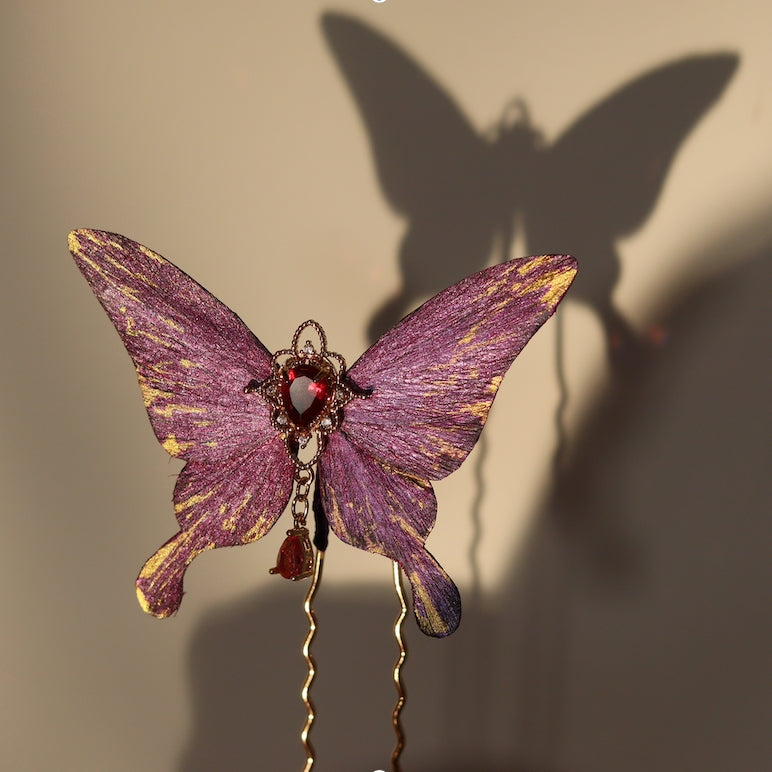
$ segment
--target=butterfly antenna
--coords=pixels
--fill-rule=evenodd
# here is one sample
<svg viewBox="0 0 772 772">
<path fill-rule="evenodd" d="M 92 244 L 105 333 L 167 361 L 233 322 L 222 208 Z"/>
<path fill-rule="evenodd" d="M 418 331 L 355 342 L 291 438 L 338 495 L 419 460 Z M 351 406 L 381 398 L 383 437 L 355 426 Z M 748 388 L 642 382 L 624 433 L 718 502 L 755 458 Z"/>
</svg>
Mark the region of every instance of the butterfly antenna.
<svg viewBox="0 0 772 772">
<path fill-rule="evenodd" d="M 407 614 L 407 609 L 401 579 L 401 569 L 397 562 L 393 560 L 393 574 L 395 590 L 400 604 L 400 612 L 394 624 L 394 634 L 399 650 L 399 656 L 393 670 L 393 679 L 398 697 L 392 715 L 392 720 L 396 737 L 396 744 L 391 757 L 391 772 L 400 772 L 400 766 L 399 759 L 405 743 L 400 715 L 406 701 L 406 697 L 401 676 L 401 669 L 407 656 L 407 650 L 402 635 L 402 624 Z"/>
<path fill-rule="evenodd" d="M 309 622 L 309 629 L 303 645 L 302 652 L 307 665 L 307 676 L 301 692 L 301 697 L 307 712 L 307 718 L 300 736 L 304 751 L 306 755 L 306 762 L 303 772 L 310 772 L 315 762 L 315 752 L 308 738 L 312 726 L 315 718 L 315 709 L 310 697 L 310 688 L 316 674 L 316 664 L 311 651 L 311 645 L 317 631 L 317 621 L 312 605 L 321 580 L 324 556 L 324 550 L 316 550 L 313 578 L 305 598 L 303 608 Z"/>
</svg>

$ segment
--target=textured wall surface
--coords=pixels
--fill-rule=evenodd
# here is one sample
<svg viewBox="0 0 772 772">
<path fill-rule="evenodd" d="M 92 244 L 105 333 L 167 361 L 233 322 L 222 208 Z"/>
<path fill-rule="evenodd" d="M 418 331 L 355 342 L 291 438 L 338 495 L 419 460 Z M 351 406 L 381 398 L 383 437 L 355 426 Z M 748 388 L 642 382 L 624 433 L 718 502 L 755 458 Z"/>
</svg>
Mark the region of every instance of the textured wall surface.
<svg viewBox="0 0 772 772">
<path fill-rule="evenodd" d="M 129 358 L 67 252 L 67 231 L 81 226 L 125 233 L 171 259 L 236 311 L 272 351 L 289 346 L 295 326 L 311 317 L 324 324 L 330 347 L 353 363 L 374 336 L 428 296 L 502 257 L 544 251 L 575 253 L 581 272 L 567 300 L 519 358 L 500 390 L 482 441 L 459 471 L 437 485 L 438 520 L 427 545 L 459 584 L 466 614 L 457 633 L 445 640 L 426 640 L 409 620 L 404 769 L 425 772 L 628 772 L 762 769 L 772 754 L 768 720 L 772 706 L 770 591 L 768 291 L 772 236 L 772 7 L 762 2 L 566 2 L 341 0 L 332 8 L 321 2 L 4 2 L 0 17 L 0 295 L 0 603 L 4 614 L 0 643 L 0 766 L 7 770 L 153 771 L 301 770 L 303 588 L 268 575 L 287 523 L 254 545 L 206 554 L 190 568 L 182 610 L 166 622 L 142 614 L 132 584 L 141 564 L 173 530 L 171 494 L 180 467 L 154 440 Z M 389 562 L 332 541 L 318 602 L 315 746 L 319 772 L 386 770 L 393 742 L 391 727 L 394 599 Z"/>
</svg>

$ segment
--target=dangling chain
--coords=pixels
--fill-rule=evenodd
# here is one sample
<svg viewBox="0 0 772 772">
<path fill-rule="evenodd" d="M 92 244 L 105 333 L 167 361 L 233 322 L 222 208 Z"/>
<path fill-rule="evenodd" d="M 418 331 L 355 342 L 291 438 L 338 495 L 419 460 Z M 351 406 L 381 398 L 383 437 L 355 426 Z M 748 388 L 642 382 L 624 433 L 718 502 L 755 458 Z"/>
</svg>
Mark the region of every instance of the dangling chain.
<svg viewBox="0 0 772 772">
<path fill-rule="evenodd" d="M 310 467 L 296 467 L 294 475 L 295 489 L 291 507 L 294 525 L 295 529 L 305 527 L 309 510 L 309 495 L 312 484 L 314 480 L 314 470 Z"/>
</svg>

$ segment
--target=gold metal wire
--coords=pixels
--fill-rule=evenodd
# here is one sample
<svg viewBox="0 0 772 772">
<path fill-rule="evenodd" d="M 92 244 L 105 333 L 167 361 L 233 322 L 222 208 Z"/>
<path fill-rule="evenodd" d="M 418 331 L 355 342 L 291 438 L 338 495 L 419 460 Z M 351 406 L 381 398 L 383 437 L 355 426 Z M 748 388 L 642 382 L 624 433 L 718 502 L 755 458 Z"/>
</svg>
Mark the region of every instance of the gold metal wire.
<svg viewBox="0 0 772 772">
<path fill-rule="evenodd" d="M 312 606 L 314 598 L 321 580 L 324 556 L 324 551 L 317 549 L 315 558 L 313 578 L 305 598 L 303 609 L 309 621 L 309 630 L 303 645 L 302 652 L 307 664 L 308 670 L 306 679 L 301 692 L 301 697 L 307 712 L 307 718 L 300 736 L 306 757 L 306 761 L 303 772 L 310 772 L 315 762 L 315 752 L 308 738 L 315 716 L 315 709 L 309 694 L 311 685 L 316 675 L 316 664 L 310 649 L 317 630 L 317 621 Z"/>
<path fill-rule="evenodd" d="M 406 696 L 401 677 L 401 669 L 407 656 L 407 651 L 401 632 L 402 623 L 407 614 L 407 608 L 401 582 L 401 570 L 397 562 L 393 560 L 393 574 L 395 590 L 400 603 L 400 612 L 394 624 L 394 635 L 399 648 L 399 656 L 393 670 L 393 679 L 398 697 L 392 715 L 392 720 L 396 737 L 396 744 L 391 756 L 391 772 L 400 772 L 399 758 L 404 747 L 405 742 L 400 715 L 406 701 Z"/>
</svg>

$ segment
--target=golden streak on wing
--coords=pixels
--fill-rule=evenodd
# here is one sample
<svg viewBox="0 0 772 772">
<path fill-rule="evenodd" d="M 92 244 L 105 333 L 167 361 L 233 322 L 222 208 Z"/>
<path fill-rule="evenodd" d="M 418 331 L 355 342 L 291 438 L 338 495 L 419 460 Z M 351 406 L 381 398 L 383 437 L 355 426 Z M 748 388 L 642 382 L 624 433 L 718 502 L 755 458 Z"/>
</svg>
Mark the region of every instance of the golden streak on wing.
<svg viewBox="0 0 772 772">
<path fill-rule="evenodd" d="M 177 457 L 181 455 L 182 453 L 195 445 L 195 443 L 191 441 L 178 441 L 174 434 L 170 434 L 161 444 L 164 449 L 171 455 Z"/>
<path fill-rule="evenodd" d="M 118 269 L 123 271 L 134 278 L 144 283 L 148 286 L 157 289 L 158 285 L 142 273 L 132 271 L 121 262 L 110 255 L 106 254 L 104 256 L 105 260 Z M 112 245 L 120 249 L 122 249 L 119 245 L 114 242 L 111 242 Z"/>
<path fill-rule="evenodd" d="M 491 404 L 490 400 L 483 400 L 465 404 L 459 407 L 459 413 L 466 413 L 474 416 L 480 420 L 481 424 L 485 424 L 490 408 Z"/>
<path fill-rule="evenodd" d="M 175 404 L 168 404 L 163 407 L 156 407 L 153 409 L 156 414 L 167 418 L 171 417 L 174 413 L 186 413 L 188 414 L 205 413 L 206 409 L 202 407 L 197 407 L 186 405 Z"/>
<path fill-rule="evenodd" d="M 491 380 L 486 387 L 486 391 L 491 395 L 490 398 L 460 405 L 458 409 L 462 413 L 468 413 L 480 419 L 481 425 L 485 424 L 494 398 L 504 377 L 496 374 Z"/>
<path fill-rule="evenodd" d="M 146 579 L 151 579 L 151 587 L 156 583 L 157 577 L 153 579 L 153 576 L 172 553 L 176 551 L 183 545 L 179 542 L 190 539 L 191 531 L 178 533 L 176 537 L 165 544 L 154 553 L 146 562 L 140 571 L 139 578 Z"/>
<path fill-rule="evenodd" d="M 176 514 L 180 514 L 185 510 L 202 503 L 208 499 L 215 491 L 216 486 L 205 493 L 201 494 L 195 494 L 184 501 L 175 503 L 174 508 Z"/>
<path fill-rule="evenodd" d="M 522 284 L 516 294 L 521 297 L 538 292 L 542 293 L 540 300 L 551 311 L 557 306 L 576 275 L 576 269 L 568 268 L 545 275 L 537 280 Z"/>
<path fill-rule="evenodd" d="M 500 290 L 509 283 L 507 279 L 511 269 L 501 273 L 498 279 L 489 285 L 472 301 L 473 303 L 481 301 L 486 297 L 489 297 Z"/>
<path fill-rule="evenodd" d="M 172 348 L 172 342 L 163 339 L 145 330 L 137 328 L 133 317 L 126 317 L 125 335 L 133 337 L 143 336 L 156 343 L 167 348 Z M 136 301 L 138 299 L 132 298 Z"/>
<path fill-rule="evenodd" d="M 245 544 L 255 541 L 265 535 L 274 523 L 275 519 L 271 518 L 266 521 L 265 516 L 268 511 L 267 506 L 258 517 L 254 525 L 247 531 L 245 533 L 240 540 L 240 543 Z"/>
<path fill-rule="evenodd" d="M 202 366 L 198 363 L 185 358 L 182 359 L 180 359 L 179 363 L 183 368 L 188 369 L 196 367 L 199 368 Z"/>
<path fill-rule="evenodd" d="M 185 332 L 184 328 L 173 320 L 173 319 L 158 315 L 159 319 L 168 326 L 178 332 Z"/>
<path fill-rule="evenodd" d="M 428 456 L 428 458 L 442 456 L 448 459 L 452 459 L 461 461 L 467 456 L 467 451 L 461 449 L 443 437 L 432 433 L 433 426 L 426 426 L 426 442 L 421 445 L 419 450 Z M 441 469 L 439 462 L 432 465 L 433 471 L 439 473 Z M 452 433 L 460 430 L 456 427 L 447 427 L 444 431 Z"/>
<path fill-rule="evenodd" d="M 155 552 L 146 562 L 140 571 L 139 578 L 146 579 L 151 579 L 150 588 L 154 587 L 160 577 L 154 576 L 174 552 L 178 551 L 187 545 L 195 535 L 196 527 L 201 521 L 199 521 L 196 525 L 179 533 Z M 185 563 L 189 563 L 198 552 L 194 552 Z"/>
<path fill-rule="evenodd" d="M 161 264 L 168 263 L 161 256 L 144 246 L 138 244 L 137 246 L 142 253 L 149 258 Z"/>
<path fill-rule="evenodd" d="M 525 277 L 534 271 L 537 270 L 552 259 L 552 255 L 539 255 L 531 258 L 523 264 L 514 263 L 512 267 L 516 269 L 518 276 Z"/>
<path fill-rule="evenodd" d="M 543 296 L 543 301 L 548 305 L 551 310 L 555 308 L 564 296 L 577 273 L 577 268 L 571 268 L 557 273 L 554 277 L 551 290 Z"/>
<path fill-rule="evenodd" d="M 152 403 L 157 399 L 170 399 L 174 397 L 173 393 L 159 389 L 150 386 L 145 376 L 138 372 L 138 380 L 142 395 L 144 404 L 146 408 L 149 408 Z"/>
<path fill-rule="evenodd" d="M 200 521 L 192 527 L 180 532 L 151 556 L 142 567 L 138 579 L 150 579 L 148 589 L 153 590 L 163 577 L 162 569 L 165 563 L 171 560 L 175 553 L 187 546 L 196 534 L 197 526 L 202 522 Z M 138 601 L 143 611 L 159 618 L 165 618 L 171 615 L 172 611 L 163 611 L 159 613 L 153 611 L 145 594 L 137 583 L 136 590 Z M 215 547 L 214 542 L 209 542 L 201 547 L 193 550 L 184 558 L 186 567 L 199 554 Z"/>
<path fill-rule="evenodd" d="M 138 299 L 131 288 L 118 282 L 115 277 L 105 271 L 102 266 L 90 259 L 82 250 L 80 242 L 76 239 L 72 238 L 73 234 L 70 234 L 69 242 L 70 250 L 77 258 L 88 265 L 97 273 L 102 275 L 107 283 L 123 295 L 135 302 L 139 302 Z"/>
<path fill-rule="evenodd" d="M 248 504 L 252 497 L 252 492 L 248 491 L 240 504 L 238 505 L 230 516 L 222 521 L 221 526 L 224 530 L 235 531 L 236 527 L 236 522 Z M 222 513 L 222 506 L 221 508 L 221 515 Z"/>
<path fill-rule="evenodd" d="M 390 521 L 422 547 L 427 537 L 419 532 L 412 523 L 405 519 L 404 510 L 399 506 L 399 511 L 391 510 L 389 516 Z M 387 556 L 393 559 L 395 559 L 391 556 Z"/>
<path fill-rule="evenodd" d="M 466 344 L 470 343 L 474 340 L 478 333 L 479 328 L 482 326 L 483 322 L 482 320 L 472 326 L 464 337 L 460 339 L 457 345 L 465 346 Z"/>
<path fill-rule="evenodd" d="M 431 488 L 431 482 L 419 476 L 411 474 L 392 465 L 382 461 L 376 461 L 383 469 L 404 479 L 411 481 L 424 489 Z"/>
<path fill-rule="evenodd" d="M 503 332 L 495 337 L 477 342 L 474 341 L 474 336 L 467 341 L 464 347 L 457 347 L 447 365 L 441 365 L 436 368 L 442 370 L 448 367 L 455 367 L 462 358 L 472 361 L 475 359 L 474 354 L 479 350 L 484 350 L 490 347 L 506 343 L 510 335 L 510 332 Z M 512 301 L 508 300 L 507 304 Z"/>
<path fill-rule="evenodd" d="M 131 300 L 136 303 L 140 302 L 138 297 L 135 292 L 132 288 L 126 285 L 116 285 L 121 293 L 123 295 Z"/>
<path fill-rule="evenodd" d="M 414 592 L 424 607 L 426 617 L 429 619 L 432 629 L 441 635 L 448 633 L 448 626 L 443 620 L 432 600 L 421 583 L 419 575 L 414 571 L 410 571 L 408 576 Z"/>
<path fill-rule="evenodd" d="M 324 512 L 327 516 L 334 519 L 339 523 L 341 522 L 340 511 L 338 505 L 338 495 L 336 489 L 328 481 L 327 488 L 331 496 L 333 508 L 331 512 Z"/>
<path fill-rule="evenodd" d="M 72 232 L 85 236 L 86 239 L 101 247 L 107 246 L 107 242 L 97 237 L 93 232 L 86 230 Z"/>
</svg>

